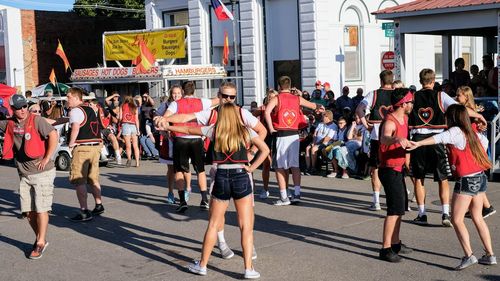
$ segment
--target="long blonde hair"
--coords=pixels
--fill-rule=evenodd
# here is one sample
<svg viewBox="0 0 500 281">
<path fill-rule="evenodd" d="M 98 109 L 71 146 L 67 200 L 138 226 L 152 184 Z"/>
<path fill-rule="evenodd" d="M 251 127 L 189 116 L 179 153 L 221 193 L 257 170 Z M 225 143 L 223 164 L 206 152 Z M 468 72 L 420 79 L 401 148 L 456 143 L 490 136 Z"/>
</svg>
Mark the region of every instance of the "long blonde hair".
<svg viewBox="0 0 500 281">
<path fill-rule="evenodd" d="M 471 88 L 467 86 L 462 86 L 457 89 L 457 95 L 461 93 L 462 94 L 466 97 L 466 101 L 465 104 L 462 104 L 467 108 L 469 108 L 475 111 L 477 111 L 477 108 L 475 103 L 474 100 L 473 92 Z"/>
<path fill-rule="evenodd" d="M 218 152 L 229 153 L 235 152 L 239 150 L 241 145 L 245 145 L 250 143 L 250 135 L 247 129 L 242 122 L 238 107 L 232 103 L 225 103 L 219 107 L 218 115 L 215 130 L 215 139 L 214 150 Z"/>
</svg>

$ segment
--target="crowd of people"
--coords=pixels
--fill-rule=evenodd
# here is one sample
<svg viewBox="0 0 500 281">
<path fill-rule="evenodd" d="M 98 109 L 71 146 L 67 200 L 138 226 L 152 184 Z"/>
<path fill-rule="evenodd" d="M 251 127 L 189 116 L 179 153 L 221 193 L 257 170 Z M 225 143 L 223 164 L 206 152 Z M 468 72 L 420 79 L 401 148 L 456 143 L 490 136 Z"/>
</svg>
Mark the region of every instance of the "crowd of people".
<svg viewBox="0 0 500 281">
<path fill-rule="evenodd" d="M 278 199 L 272 203 L 278 207 L 301 203 L 301 176 L 323 175 L 329 178 L 370 178 L 373 195 L 370 210 L 381 211 L 380 193 L 383 186 L 386 196 L 387 215 L 384 222 L 380 259 L 391 262 L 400 262 L 403 256 L 413 251 L 400 240 L 401 219 L 409 207 L 409 192 L 404 179 L 410 176 L 418 209 L 414 224 L 427 225 L 425 177 L 431 172 L 438 185 L 442 211 L 441 222 L 446 227 L 453 226 L 465 255 L 456 269 L 460 270 L 479 262 L 488 265 L 496 264 L 489 231 L 484 218 L 496 212 L 486 197 L 487 179 L 484 171 L 491 167 L 487 154 L 486 121 L 473 101 L 485 81 L 464 75 L 463 60 L 456 60 L 457 69 L 452 76 L 453 88 L 446 88 L 436 85 L 435 71 L 424 68 L 419 75 L 421 87 L 418 91 L 415 86 L 406 87 L 402 81 L 395 81 L 392 71 L 385 70 L 380 73 L 380 87 L 363 96 L 363 89 L 357 89 L 355 97 L 349 97 L 349 87 L 343 87 L 341 96 L 336 99 L 329 83 L 317 81 L 312 94 L 296 89 L 288 76 L 279 77 L 277 89 L 268 89 L 262 107 L 252 103 L 250 111 L 236 104 L 236 85 L 230 82 L 223 82 L 220 86 L 216 98 L 195 98 L 195 83 L 191 81 L 172 86 L 156 108 L 154 100 L 146 93 L 135 98 L 112 92 L 101 105 L 95 96 L 77 88 L 70 88 L 67 94 L 67 106 L 31 102 L 19 94 L 12 97 L 13 118 L 0 122 L 0 129 L 6 133 L 4 159 L 15 158 L 21 178 L 21 210 L 34 230 L 36 239 L 29 257 L 39 259 L 49 244 L 46 240 L 48 213 L 51 209 L 55 171 L 51 157 L 57 143 L 58 136 L 51 123 L 69 122 L 68 145 L 72 152 L 70 182 L 75 188 L 80 209 L 72 221 L 88 221 L 104 212 L 99 181 L 99 158 L 103 141 L 110 143 L 117 163 L 121 164 L 123 150 L 127 159 L 125 165 L 139 167 L 141 159 L 157 159 L 166 166 L 167 203 L 177 205 L 176 211 L 182 213 L 187 210 L 191 186 L 190 164 L 194 167 L 201 195 L 200 209 L 209 211 L 209 221 L 204 237 L 201 258 L 187 268 L 195 274 L 206 275 L 208 260 L 215 245 L 224 259 L 235 256 L 224 237 L 225 212 L 230 199 L 234 200 L 241 232 L 245 278 L 259 278 L 260 274 L 253 268 L 252 261 L 257 255 L 253 242 L 253 193 L 259 189 L 259 197 L 264 200 L 270 196 L 269 183 L 271 170 L 275 170 L 279 191 Z M 485 254 L 478 259 L 473 254 L 464 220 L 469 213 L 485 248 Z M 252 171 L 262 167 L 263 187 L 253 186 Z M 95 208 L 90 212 L 87 201 L 87 184 L 94 198 Z M 450 205 L 449 181 L 451 177 L 456 181 Z M 212 164 L 209 175 L 212 180 L 209 187 L 205 164 Z M 483 71 L 482 77 L 489 77 L 494 74 Z M 293 190 L 288 192 L 291 173 Z"/>
</svg>

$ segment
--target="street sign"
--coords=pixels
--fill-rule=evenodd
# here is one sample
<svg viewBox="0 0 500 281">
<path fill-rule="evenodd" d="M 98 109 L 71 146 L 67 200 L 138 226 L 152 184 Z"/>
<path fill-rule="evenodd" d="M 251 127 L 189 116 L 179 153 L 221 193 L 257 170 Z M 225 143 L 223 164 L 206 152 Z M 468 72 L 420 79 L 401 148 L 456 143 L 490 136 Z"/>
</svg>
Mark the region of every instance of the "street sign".
<svg viewBox="0 0 500 281">
<path fill-rule="evenodd" d="M 385 32 L 385 37 L 393 38 L 395 34 L 394 29 L 388 29 L 384 30 Z"/>
<path fill-rule="evenodd" d="M 392 22 L 385 22 L 387 23 L 382 23 L 382 28 L 383 30 L 394 29 L 394 23 Z"/>
<path fill-rule="evenodd" d="M 383 69 L 388 70 L 393 70 L 395 67 L 395 63 L 394 56 L 395 58 L 394 52 L 390 51 L 388 51 L 383 53 L 382 52 L 382 57 L 381 62 Z"/>
</svg>

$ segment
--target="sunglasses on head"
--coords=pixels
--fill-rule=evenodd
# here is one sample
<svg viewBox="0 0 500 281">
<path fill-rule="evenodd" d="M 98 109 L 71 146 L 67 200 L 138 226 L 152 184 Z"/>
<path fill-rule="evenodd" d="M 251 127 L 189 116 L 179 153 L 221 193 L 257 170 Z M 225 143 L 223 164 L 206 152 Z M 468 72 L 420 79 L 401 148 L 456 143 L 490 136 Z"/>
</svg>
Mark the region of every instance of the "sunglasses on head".
<svg viewBox="0 0 500 281">
<path fill-rule="evenodd" d="M 221 93 L 220 92 L 221 97 L 225 99 L 229 99 L 234 100 L 236 97 L 236 95 L 228 95 Z"/>
<path fill-rule="evenodd" d="M 25 109 L 29 106 L 25 105 L 19 108 L 13 107 L 16 111 L 17 110 Z"/>
</svg>

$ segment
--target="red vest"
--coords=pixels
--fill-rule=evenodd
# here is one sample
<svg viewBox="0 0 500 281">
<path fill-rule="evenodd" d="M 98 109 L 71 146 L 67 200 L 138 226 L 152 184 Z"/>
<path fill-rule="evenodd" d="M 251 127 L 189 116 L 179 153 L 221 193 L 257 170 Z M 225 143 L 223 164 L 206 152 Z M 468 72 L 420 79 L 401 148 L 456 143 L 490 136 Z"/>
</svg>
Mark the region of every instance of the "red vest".
<svg viewBox="0 0 500 281">
<path fill-rule="evenodd" d="M 111 114 L 108 114 L 108 117 L 105 116 L 104 111 L 101 107 L 98 107 L 98 110 L 99 118 L 102 128 L 105 129 L 110 125 L 111 119 Z"/>
<path fill-rule="evenodd" d="M 43 140 L 36 128 L 34 120 L 37 115 L 29 114 L 23 129 L 24 133 L 24 152 L 28 157 L 33 159 L 37 159 L 44 156 L 46 149 L 46 145 L 45 140 Z M 9 160 L 14 158 L 14 153 L 13 149 L 14 145 L 14 137 L 15 123 L 13 120 L 9 120 L 7 124 L 4 141 L 4 150 L 3 159 Z"/>
<path fill-rule="evenodd" d="M 456 146 L 452 145 L 447 145 L 449 152 L 449 160 L 451 169 L 454 176 L 461 177 L 472 174 L 484 171 L 485 169 L 478 164 L 473 155 L 468 142 L 466 142 L 466 146 L 464 150 L 459 150 Z M 479 142 L 479 138 L 477 141 Z"/>
<path fill-rule="evenodd" d="M 393 170 L 401 172 L 404 164 L 405 164 L 405 158 L 406 152 L 404 148 L 398 143 L 387 145 L 380 143 L 379 150 L 379 155 L 380 163 L 379 167 L 385 167 L 392 168 Z M 401 138 L 408 138 L 408 118 L 406 115 L 404 118 L 404 123 L 400 124 L 398 120 L 391 114 L 387 114 L 383 122 L 390 120 L 394 122 L 396 126 L 396 130 L 393 136 Z"/>
<path fill-rule="evenodd" d="M 300 97 L 291 94 L 289 93 L 283 92 L 278 94 L 278 105 L 273 111 L 271 115 L 274 129 L 278 130 L 287 131 L 296 131 L 303 128 L 307 126 L 307 123 L 301 110 L 300 105 Z"/>
<path fill-rule="evenodd" d="M 203 105 L 201 99 L 195 98 L 181 98 L 180 100 L 176 101 L 177 103 L 177 114 L 187 114 L 199 112 L 203 110 Z M 191 122 L 173 124 L 176 126 L 199 127 L 200 127 L 196 121 Z M 175 135 L 177 137 L 181 136 L 185 136 L 186 134 L 176 132 Z"/>
<path fill-rule="evenodd" d="M 133 113 L 128 104 L 123 104 L 122 107 L 122 118 L 121 123 L 137 124 L 136 123 L 136 115 L 134 111 Z"/>
</svg>

